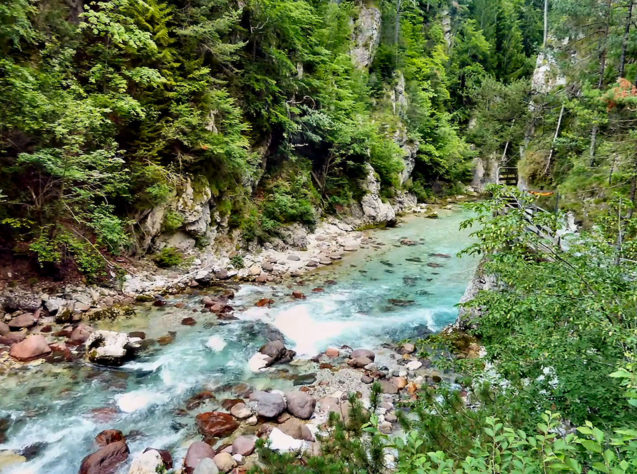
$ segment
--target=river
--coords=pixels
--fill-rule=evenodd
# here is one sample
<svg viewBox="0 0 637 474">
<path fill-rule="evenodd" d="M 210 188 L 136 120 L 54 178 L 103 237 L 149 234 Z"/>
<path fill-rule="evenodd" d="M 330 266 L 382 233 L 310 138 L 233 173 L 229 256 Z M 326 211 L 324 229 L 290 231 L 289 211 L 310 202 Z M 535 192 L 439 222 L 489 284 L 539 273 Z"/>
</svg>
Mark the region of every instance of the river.
<svg viewBox="0 0 637 474">
<path fill-rule="evenodd" d="M 211 390 L 219 401 L 238 384 L 245 383 L 257 388 L 288 388 L 307 377 L 311 382 L 311 365 L 300 363 L 269 374 L 252 374 L 246 363 L 267 339 L 267 334 L 274 328 L 285 336 L 287 346 L 297 351 L 297 357 L 311 357 L 333 345 L 374 348 L 382 344 L 439 330 L 457 318 L 457 304 L 473 274 L 477 261 L 474 257 L 457 257 L 456 253 L 470 243 L 469 231 L 459 229 L 459 223 L 468 215 L 462 210 L 442 210 L 438 220 L 413 216 L 405 218 L 398 228 L 370 231 L 377 243 L 348 255 L 340 262 L 284 284 L 263 286 L 240 285 L 233 300 L 237 321 L 219 322 L 214 314 L 193 312 L 201 307 L 201 295 L 186 295 L 170 298 L 170 304 L 162 309 L 142 304 L 132 319 L 100 323 L 99 328 L 123 331 L 144 331 L 151 340 L 175 331 L 174 341 L 166 345 L 156 345 L 122 367 L 115 369 L 97 367 L 82 361 L 69 363 L 29 365 L 11 374 L 0 376 L 0 430 L 7 426 L 4 443 L 0 432 L 0 463 L 2 451 L 22 452 L 28 459 L 12 472 L 76 473 L 83 457 L 95 450 L 93 439 L 102 429 L 113 428 L 126 432 L 132 458 L 146 447 L 169 449 L 179 466 L 189 444 L 199 439 L 193 422 L 197 409 L 188 412 L 183 409 L 188 399 L 203 390 Z M 255 307 L 255 302 L 264 296 L 276 301 L 270 308 Z M 308 297 L 304 300 L 294 300 L 289 296 L 292 290 L 302 290 Z M 184 316 L 193 316 L 198 323 L 191 327 L 180 325 Z M 411 239 L 417 245 L 401 245 L 401 239 Z M 218 407 L 211 401 L 206 410 Z M 180 301 L 185 307 L 174 307 Z"/>
</svg>

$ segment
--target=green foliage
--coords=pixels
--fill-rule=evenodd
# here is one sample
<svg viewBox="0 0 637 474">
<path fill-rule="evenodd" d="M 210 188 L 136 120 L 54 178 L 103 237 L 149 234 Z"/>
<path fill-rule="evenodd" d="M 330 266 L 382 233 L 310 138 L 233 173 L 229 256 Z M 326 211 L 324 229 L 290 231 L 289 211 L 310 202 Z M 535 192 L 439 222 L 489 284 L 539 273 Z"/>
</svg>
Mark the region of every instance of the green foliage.
<svg viewBox="0 0 637 474">
<path fill-rule="evenodd" d="M 162 223 L 162 231 L 169 233 L 176 231 L 184 224 L 184 219 L 182 215 L 176 211 L 172 209 L 168 209 L 164 215 L 164 219 Z"/>
<path fill-rule="evenodd" d="M 153 260 L 158 267 L 164 268 L 168 268 L 181 265 L 184 261 L 184 257 L 181 252 L 177 249 L 173 247 L 165 247 L 153 255 Z"/>
</svg>

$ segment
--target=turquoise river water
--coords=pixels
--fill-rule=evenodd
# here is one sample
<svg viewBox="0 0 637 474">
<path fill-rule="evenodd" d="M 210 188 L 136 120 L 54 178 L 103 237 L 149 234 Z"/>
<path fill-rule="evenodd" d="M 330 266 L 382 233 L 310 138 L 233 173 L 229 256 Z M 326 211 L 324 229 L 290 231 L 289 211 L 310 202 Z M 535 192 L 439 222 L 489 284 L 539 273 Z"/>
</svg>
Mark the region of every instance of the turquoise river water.
<svg viewBox="0 0 637 474">
<path fill-rule="evenodd" d="M 0 430 L 5 427 L 4 440 L 0 432 L 0 459 L 3 451 L 22 452 L 28 460 L 9 472 L 76 473 L 83 457 L 94 450 L 93 439 L 99 431 L 109 428 L 120 429 L 126 434 L 132 458 L 147 447 L 170 449 L 178 467 L 189 444 L 198 438 L 194 424 L 197 409 L 187 412 L 183 410 L 188 399 L 202 390 L 212 390 L 218 400 L 231 395 L 233 385 L 245 383 L 258 388 L 290 388 L 294 382 L 294 375 L 303 373 L 303 366 L 281 366 L 279 371 L 265 375 L 251 373 L 246 362 L 267 339 L 268 331 L 277 330 L 285 336 L 287 346 L 296 350 L 299 356 L 311 357 L 331 345 L 374 348 L 382 344 L 439 330 L 456 319 L 458 302 L 475 269 L 477 259 L 455 255 L 470 242 L 469 231 L 459 229 L 459 224 L 467 215 L 464 210 L 442 211 L 439 219 L 408 217 L 396 228 L 372 231 L 373 238 L 385 245 L 371 246 L 349 255 L 336 265 L 317 270 L 303 278 L 272 286 L 240 285 L 233 302 L 237 321 L 219 322 L 211 313 L 192 313 L 193 308 L 201 308 L 201 294 L 172 297 L 168 307 L 139 306 L 136 317 L 124 321 L 102 322 L 100 328 L 124 331 L 145 331 L 148 338 L 158 338 L 174 330 L 176 339 L 171 344 L 153 347 L 119 369 L 97 367 L 83 361 L 31 366 L 0 377 Z M 270 297 L 277 302 L 270 308 L 257 308 L 254 303 L 262 297 Z M 304 291 L 308 299 L 294 302 L 289 296 L 292 288 Z M 186 316 L 192 316 L 198 321 L 194 327 L 181 326 L 180 321 Z M 398 243 L 403 238 L 413 239 L 419 245 L 403 246 Z M 180 309 L 173 306 L 177 300 L 187 305 Z M 313 293 L 311 288 L 323 287 L 325 292 Z M 389 299 L 410 301 L 406 306 Z M 334 280 L 336 284 L 326 285 L 326 280 Z"/>
</svg>

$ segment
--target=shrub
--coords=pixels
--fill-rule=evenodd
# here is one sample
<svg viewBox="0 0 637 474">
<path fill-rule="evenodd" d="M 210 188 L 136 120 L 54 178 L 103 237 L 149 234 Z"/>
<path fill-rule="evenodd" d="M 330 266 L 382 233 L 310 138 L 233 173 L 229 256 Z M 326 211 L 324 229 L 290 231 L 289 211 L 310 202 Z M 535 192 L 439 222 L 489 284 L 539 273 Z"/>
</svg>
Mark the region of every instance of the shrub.
<svg viewBox="0 0 637 474">
<path fill-rule="evenodd" d="M 167 268 L 179 265 L 183 263 L 184 259 L 183 255 L 176 248 L 172 247 L 165 247 L 158 252 L 153 256 L 153 260 L 157 266 L 163 268 Z"/>
</svg>

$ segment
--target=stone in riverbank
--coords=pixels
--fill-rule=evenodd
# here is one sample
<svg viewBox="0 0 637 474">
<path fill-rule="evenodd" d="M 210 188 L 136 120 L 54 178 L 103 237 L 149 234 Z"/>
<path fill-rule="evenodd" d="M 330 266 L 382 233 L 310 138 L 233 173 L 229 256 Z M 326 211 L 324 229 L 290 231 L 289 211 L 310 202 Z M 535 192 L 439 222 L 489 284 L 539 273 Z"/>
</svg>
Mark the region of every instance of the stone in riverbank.
<svg viewBox="0 0 637 474">
<path fill-rule="evenodd" d="M 256 391 L 250 395 L 250 400 L 255 403 L 257 414 L 266 418 L 275 418 L 285 411 L 287 406 L 283 396 L 277 393 L 273 393 L 261 391 Z"/>
<path fill-rule="evenodd" d="M 207 439 L 220 438 L 230 435 L 239 427 L 239 425 L 230 414 L 221 412 L 208 412 L 197 415 L 196 420 L 199 432 Z"/>
<path fill-rule="evenodd" d="M 204 442 L 193 442 L 188 449 L 184 462 L 184 469 L 186 473 L 192 474 L 198 466 L 204 459 L 208 459 L 213 460 L 215 453 L 211 446 Z M 217 468 L 213 461 L 213 465 Z"/>
<path fill-rule="evenodd" d="M 239 437 L 232 443 L 232 454 L 239 454 L 243 456 L 248 456 L 254 452 L 255 446 L 257 440 L 257 436 L 251 435 L 244 435 Z"/>
<path fill-rule="evenodd" d="M 95 331 L 90 335 L 85 344 L 88 358 L 90 361 L 98 364 L 112 366 L 118 366 L 123 364 L 125 360 L 132 356 L 135 350 L 139 348 L 140 339 L 136 338 L 131 338 L 125 333 L 121 333 L 113 331 Z"/>
<path fill-rule="evenodd" d="M 354 359 L 358 357 L 365 357 L 373 361 L 375 360 L 375 354 L 373 351 L 366 349 L 355 349 L 357 350 L 353 350 L 350 357 Z"/>
<path fill-rule="evenodd" d="M 51 349 L 48 344 L 44 336 L 38 335 L 32 335 L 22 341 L 15 344 L 11 347 L 10 354 L 13 358 L 23 362 L 30 361 L 44 356 L 50 353 Z"/>
<path fill-rule="evenodd" d="M 269 342 L 260 348 L 259 352 L 269 358 L 268 360 L 262 358 L 266 368 L 275 364 L 280 364 L 287 363 L 293 360 L 296 352 L 286 348 L 284 344 L 281 340 L 277 340 Z"/>
<path fill-rule="evenodd" d="M 117 441 L 109 444 L 84 458 L 79 469 L 79 474 L 111 474 L 117 471 L 120 465 L 128 459 L 129 453 L 129 449 L 125 441 Z"/>
<path fill-rule="evenodd" d="M 303 419 L 309 419 L 313 414 L 316 404 L 316 399 L 304 392 L 298 391 L 286 393 L 287 407 L 288 412 L 297 417 Z"/>
<path fill-rule="evenodd" d="M 139 455 L 134 459 L 128 472 L 128 474 L 155 474 L 161 469 L 165 470 L 166 467 L 160 453 L 153 449 L 149 449 Z"/>
</svg>

